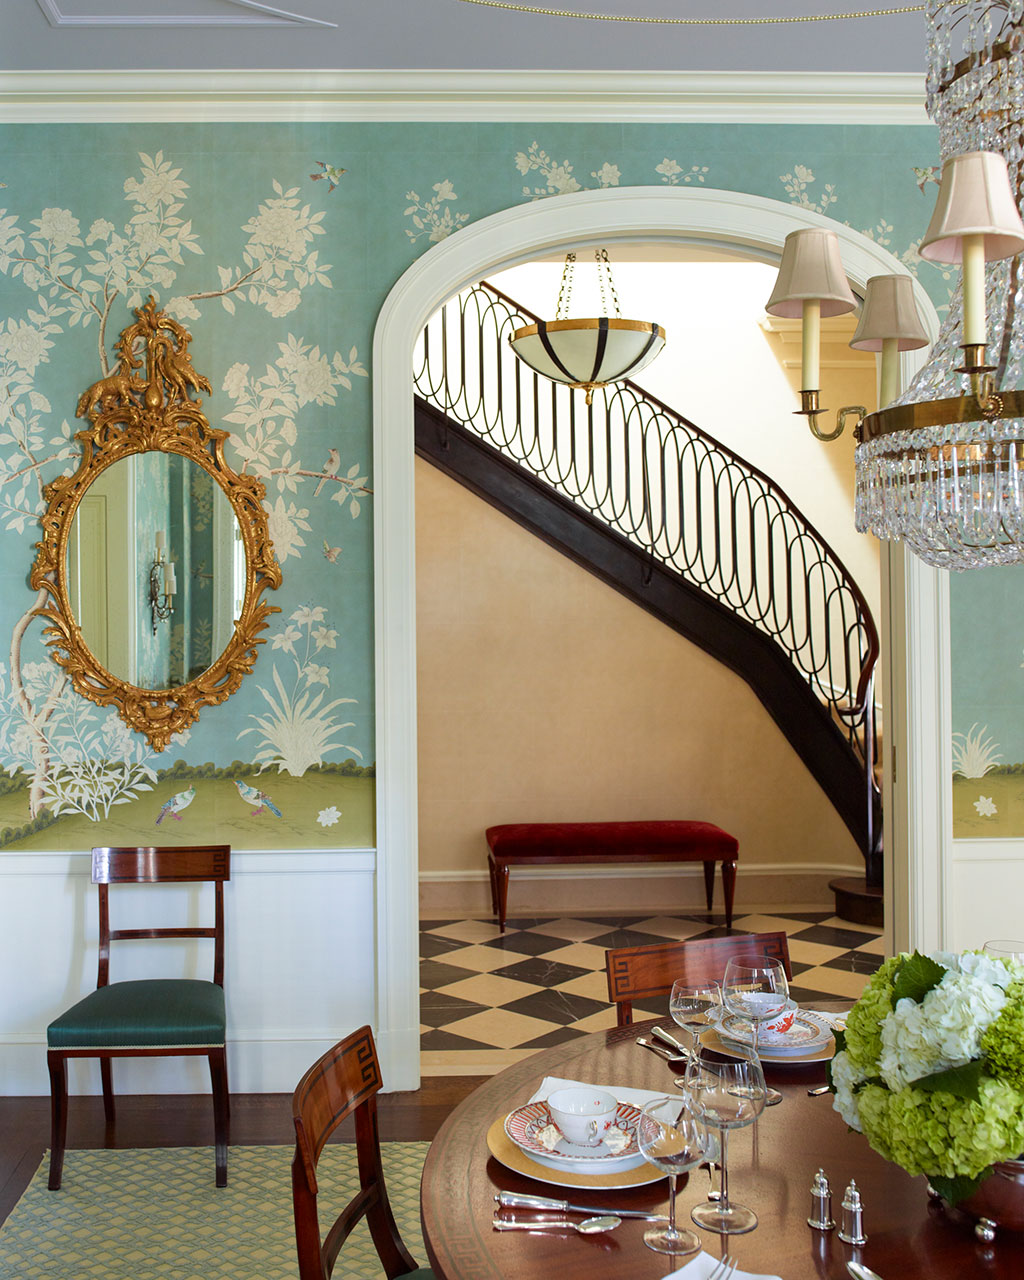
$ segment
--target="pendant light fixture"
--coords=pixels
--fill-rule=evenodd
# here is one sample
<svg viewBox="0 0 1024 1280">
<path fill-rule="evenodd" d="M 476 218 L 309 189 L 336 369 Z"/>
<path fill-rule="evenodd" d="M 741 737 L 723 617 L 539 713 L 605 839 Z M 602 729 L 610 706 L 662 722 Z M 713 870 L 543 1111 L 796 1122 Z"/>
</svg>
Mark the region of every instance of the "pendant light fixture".
<svg viewBox="0 0 1024 1280">
<path fill-rule="evenodd" d="M 573 251 L 566 255 L 555 317 L 552 321 L 541 321 L 516 329 L 508 339 L 516 356 L 536 372 L 552 380 L 586 392 L 586 404 L 591 404 L 594 389 L 631 377 L 649 364 L 661 351 L 665 342 L 665 331 L 659 324 L 623 318 L 611 273 L 611 266 L 606 249 L 596 249 L 595 256 L 603 315 L 596 318 L 570 318 L 569 313 L 576 257 Z M 615 314 L 608 315 L 609 305 Z"/>
<path fill-rule="evenodd" d="M 1024 0 L 930 0 L 927 10 L 927 108 L 939 128 L 943 168 L 935 213 L 919 248 L 922 258 L 961 266 L 961 277 L 928 362 L 901 396 L 898 392 L 898 351 L 926 345 L 908 277 L 869 280 L 861 322 L 850 346 L 882 352 L 880 411 L 861 417 L 856 433 L 856 526 L 883 539 L 902 540 L 924 561 L 940 568 L 963 569 L 1024 561 L 1024 227 L 1018 210 L 1024 189 Z M 818 393 L 805 361 L 801 408 L 818 438 L 832 439 L 841 432 L 844 409 L 834 433 L 817 429 Z M 793 289 L 785 287 L 786 254 L 770 304 L 792 305 Z M 835 288 L 820 281 L 803 292 L 817 293 L 825 307 Z M 805 327 L 805 349 L 813 342 L 814 316 Z"/>
</svg>

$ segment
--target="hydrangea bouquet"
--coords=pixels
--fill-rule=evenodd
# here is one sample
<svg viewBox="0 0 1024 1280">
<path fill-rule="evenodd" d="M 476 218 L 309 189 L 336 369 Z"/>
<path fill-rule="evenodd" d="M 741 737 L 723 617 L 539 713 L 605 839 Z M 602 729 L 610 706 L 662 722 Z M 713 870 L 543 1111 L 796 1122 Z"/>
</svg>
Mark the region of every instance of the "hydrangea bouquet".
<svg viewBox="0 0 1024 1280">
<path fill-rule="evenodd" d="M 925 1174 L 935 1191 L 954 1204 L 973 1193 L 996 1162 L 1019 1157 L 1024 1153 L 1024 964 L 970 951 L 962 953 L 902 954 L 887 960 L 868 982 L 860 999 L 849 1013 L 845 1033 L 839 1033 L 829 1081 L 835 1094 L 834 1107 L 852 1128 L 863 1133 L 874 1150 L 914 1175 Z"/>
</svg>

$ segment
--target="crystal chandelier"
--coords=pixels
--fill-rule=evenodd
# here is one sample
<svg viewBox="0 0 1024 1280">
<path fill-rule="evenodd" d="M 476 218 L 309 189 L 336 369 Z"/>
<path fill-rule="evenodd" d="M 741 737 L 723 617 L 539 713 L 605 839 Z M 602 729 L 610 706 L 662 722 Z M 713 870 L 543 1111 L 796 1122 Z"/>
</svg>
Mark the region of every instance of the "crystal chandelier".
<svg viewBox="0 0 1024 1280">
<path fill-rule="evenodd" d="M 1024 229 L 1018 209 L 1024 189 L 1024 0 L 931 0 L 928 6 L 927 108 L 939 128 L 943 168 L 936 210 L 919 250 L 923 258 L 962 265 L 961 279 L 929 359 L 905 392 L 898 396 L 898 352 L 927 344 L 906 279 L 882 277 L 869 281 L 862 320 L 851 346 L 882 351 L 880 411 L 860 418 L 856 454 L 856 527 L 884 539 L 901 540 L 929 565 L 956 570 L 1024 561 Z M 797 278 L 795 288 L 784 288 L 787 253 L 770 306 L 805 307 L 805 361 L 801 409 L 818 438 L 833 439 L 843 427 L 826 434 L 817 429 L 817 392 L 808 380 L 807 352 L 815 317 L 806 325 L 808 294 L 829 298 L 834 285 Z M 786 253 L 791 241 L 810 234 L 802 230 L 787 238 Z"/>
<path fill-rule="evenodd" d="M 665 343 L 665 330 L 658 324 L 622 318 L 607 251 L 597 248 L 595 255 L 603 315 L 595 318 L 569 318 L 576 253 L 570 252 L 566 256 L 554 321 L 542 321 L 518 328 L 508 338 L 515 355 L 535 371 L 550 379 L 585 391 L 587 405 L 591 403 L 593 390 L 628 378 L 648 365 L 659 354 Z M 610 306 L 615 316 L 607 315 Z"/>
</svg>

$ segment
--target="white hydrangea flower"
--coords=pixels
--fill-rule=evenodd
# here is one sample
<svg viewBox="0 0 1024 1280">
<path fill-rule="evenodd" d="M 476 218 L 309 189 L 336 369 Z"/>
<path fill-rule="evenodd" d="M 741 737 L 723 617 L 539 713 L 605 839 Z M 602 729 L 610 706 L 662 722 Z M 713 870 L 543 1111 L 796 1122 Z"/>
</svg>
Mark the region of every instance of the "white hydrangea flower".
<svg viewBox="0 0 1024 1280">
<path fill-rule="evenodd" d="M 854 1091 L 854 1086 L 861 1083 L 866 1077 L 852 1066 L 848 1054 L 843 1050 L 833 1057 L 831 1067 L 831 1078 L 836 1091 L 832 1108 L 839 1113 L 847 1125 L 859 1132 L 861 1131 L 858 1108 Z"/>
</svg>

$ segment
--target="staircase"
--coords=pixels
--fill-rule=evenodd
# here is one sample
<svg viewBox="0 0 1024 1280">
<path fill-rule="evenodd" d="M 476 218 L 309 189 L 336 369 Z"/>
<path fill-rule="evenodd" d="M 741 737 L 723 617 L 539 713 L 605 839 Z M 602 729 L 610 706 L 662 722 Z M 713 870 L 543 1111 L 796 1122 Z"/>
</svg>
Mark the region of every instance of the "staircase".
<svg viewBox="0 0 1024 1280">
<path fill-rule="evenodd" d="M 881 903 L 881 805 L 875 774 L 878 747 L 873 685 L 879 637 L 864 597 L 834 552 L 773 481 L 676 412 L 628 381 L 595 392 L 591 406 L 569 389 L 541 378 L 519 362 L 506 342 L 511 331 L 538 318 L 484 281 L 449 301 L 428 323 L 416 354 L 416 452 L 709 653 L 748 683 L 832 802 L 864 854 L 867 890 Z"/>
</svg>

